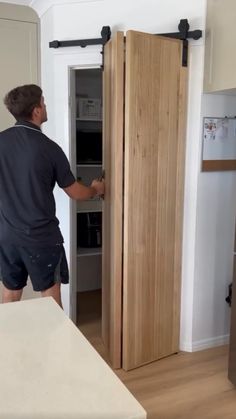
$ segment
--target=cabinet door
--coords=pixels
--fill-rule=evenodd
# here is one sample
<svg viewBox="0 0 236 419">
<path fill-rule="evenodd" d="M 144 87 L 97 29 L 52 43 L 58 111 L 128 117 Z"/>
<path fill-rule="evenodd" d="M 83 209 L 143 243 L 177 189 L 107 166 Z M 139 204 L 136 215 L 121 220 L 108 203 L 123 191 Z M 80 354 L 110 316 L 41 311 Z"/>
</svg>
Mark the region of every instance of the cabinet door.
<svg viewBox="0 0 236 419">
<path fill-rule="evenodd" d="M 0 53 L 1 65 L 0 102 L 0 130 L 3 130 L 14 124 L 14 119 L 7 110 L 6 110 L 2 99 L 8 91 L 19 85 L 39 82 L 38 81 L 38 65 L 37 24 L 35 23 L 15 21 L 15 20 L 0 19 Z"/>
<path fill-rule="evenodd" d="M 207 0 L 207 7 L 206 32 L 204 83 L 204 92 L 214 92 L 236 88 L 236 75 L 235 70 L 236 64 L 235 45 L 236 33 L 235 26 L 236 4 L 235 0 Z"/>
<path fill-rule="evenodd" d="M 124 204 L 123 296 L 123 368 L 128 370 L 177 352 L 179 347 L 180 288 L 181 266 L 183 195 L 185 151 L 185 126 L 187 69 L 182 67 L 182 41 L 132 31 L 128 31 L 126 38 L 125 122 Z"/>
<path fill-rule="evenodd" d="M 103 206 L 103 258 L 102 269 L 103 273 L 102 288 L 102 334 L 106 349 L 113 367 L 118 369 L 121 365 L 121 319 L 122 266 L 122 222 L 123 200 L 123 113 L 124 101 L 123 97 L 124 85 L 124 38 L 123 33 L 118 33 L 105 45 L 104 55 L 103 104 L 104 113 L 103 116 L 104 123 L 103 130 L 103 165 L 105 170 L 106 184 L 106 191 L 105 200 Z"/>
<path fill-rule="evenodd" d="M 3 98 L 8 91 L 21 84 L 38 83 L 38 41 L 37 37 L 38 29 L 37 23 L 25 22 L 18 21 L 13 19 L 21 18 L 26 20 L 29 19 L 34 20 L 30 9 L 9 5 L 0 4 L 0 11 L 7 19 L 0 19 L 0 49 L 1 71 L 0 96 L 0 131 L 1 131 L 13 125 L 16 121 L 6 109 L 3 103 Z M 28 285 L 24 290 L 23 299 L 37 297 L 37 293 L 34 293 L 30 281 L 28 281 Z M 2 284 L 0 281 L 0 296 L 2 293 Z"/>
</svg>

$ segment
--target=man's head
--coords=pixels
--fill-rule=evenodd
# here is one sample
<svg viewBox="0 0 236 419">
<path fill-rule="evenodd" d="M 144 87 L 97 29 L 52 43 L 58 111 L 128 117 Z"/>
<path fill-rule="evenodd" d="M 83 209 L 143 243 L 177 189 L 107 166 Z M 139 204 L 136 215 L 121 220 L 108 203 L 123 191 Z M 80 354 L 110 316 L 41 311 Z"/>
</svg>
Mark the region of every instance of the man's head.
<svg viewBox="0 0 236 419">
<path fill-rule="evenodd" d="M 44 99 L 42 95 L 42 91 L 40 87 L 33 84 L 16 87 L 12 90 L 6 95 L 4 99 L 4 103 L 10 113 L 14 116 L 17 121 L 24 120 L 32 122 L 40 126 L 42 123 L 47 121 L 47 114 L 46 107 L 44 103 Z"/>
</svg>

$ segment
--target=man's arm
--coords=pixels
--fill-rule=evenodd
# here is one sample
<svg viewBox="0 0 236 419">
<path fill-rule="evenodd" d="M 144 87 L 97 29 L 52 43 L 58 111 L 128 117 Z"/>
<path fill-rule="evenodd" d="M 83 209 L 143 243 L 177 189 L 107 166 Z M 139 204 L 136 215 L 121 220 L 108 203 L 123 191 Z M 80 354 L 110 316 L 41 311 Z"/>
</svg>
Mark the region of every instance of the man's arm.
<svg viewBox="0 0 236 419">
<path fill-rule="evenodd" d="M 76 181 L 70 186 L 62 189 L 64 189 L 64 190 L 70 198 L 77 200 L 87 200 L 92 198 L 96 196 L 97 195 L 104 195 L 104 189 L 105 189 L 104 185 L 104 181 L 99 182 L 101 181 L 94 180 L 91 185 L 91 186 L 88 187 Z"/>
</svg>

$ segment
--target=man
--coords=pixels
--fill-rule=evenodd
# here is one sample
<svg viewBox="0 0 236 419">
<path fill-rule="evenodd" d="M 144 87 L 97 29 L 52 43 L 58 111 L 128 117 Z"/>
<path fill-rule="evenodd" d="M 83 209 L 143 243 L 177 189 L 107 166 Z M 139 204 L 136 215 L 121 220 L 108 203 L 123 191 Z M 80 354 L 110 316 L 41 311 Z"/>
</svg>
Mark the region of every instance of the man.
<svg viewBox="0 0 236 419">
<path fill-rule="evenodd" d="M 104 182 L 94 180 L 89 188 L 76 181 L 71 171 L 69 163 L 64 153 L 60 147 L 41 132 L 41 124 L 47 121 L 47 113 L 41 88 L 35 85 L 24 85 L 14 89 L 7 94 L 4 101 L 7 108 L 17 121 L 14 126 L 0 133 L 0 278 L 3 283 L 3 302 L 11 302 L 20 300 L 29 275 L 35 291 L 40 291 L 43 296 L 52 296 L 61 307 L 61 283 L 68 283 L 68 268 L 63 243 L 63 238 L 59 228 L 59 222 L 55 215 L 55 203 L 53 191 L 56 182 L 67 194 L 70 198 L 78 200 L 86 200 L 95 196 L 104 194 Z"/>
</svg>

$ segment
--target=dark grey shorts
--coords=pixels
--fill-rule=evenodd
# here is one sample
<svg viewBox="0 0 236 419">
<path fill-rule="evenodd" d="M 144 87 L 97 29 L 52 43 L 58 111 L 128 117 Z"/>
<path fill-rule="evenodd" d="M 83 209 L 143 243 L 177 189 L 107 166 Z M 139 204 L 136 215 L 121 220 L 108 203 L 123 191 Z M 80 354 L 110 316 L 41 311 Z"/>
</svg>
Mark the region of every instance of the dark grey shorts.
<svg viewBox="0 0 236 419">
<path fill-rule="evenodd" d="M 44 291 L 52 287 L 57 282 L 68 283 L 69 281 L 68 267 L 64 247 L 62 244 L 40 248 L 28 247 L 22 247 L 9 244 L 0 244 L 0 277 L 5 287 L 11 290 L 18 290 L 26 287 L 28 275 L 30 277 L 34 291 Z"/>
</svg>

